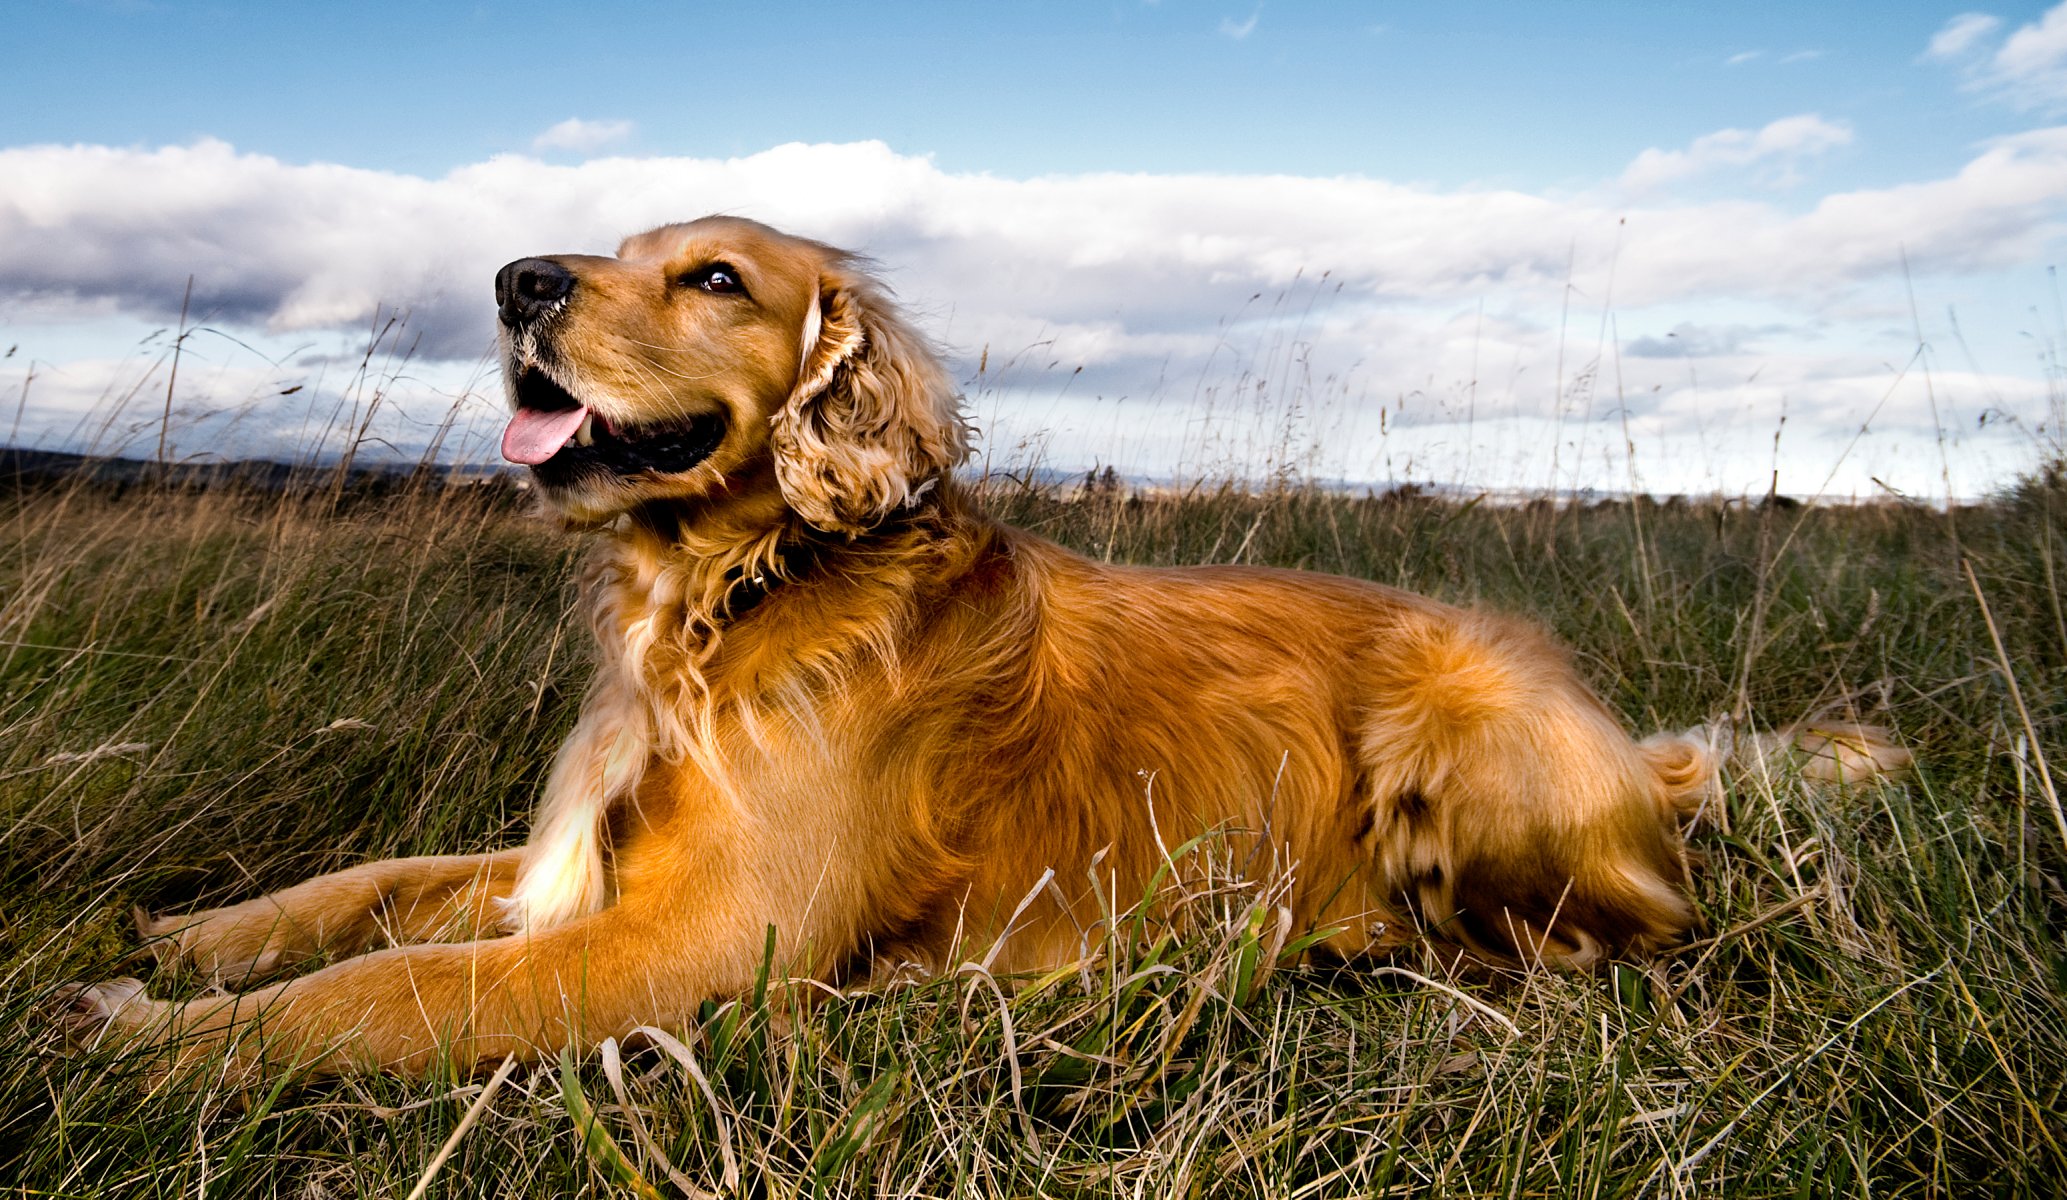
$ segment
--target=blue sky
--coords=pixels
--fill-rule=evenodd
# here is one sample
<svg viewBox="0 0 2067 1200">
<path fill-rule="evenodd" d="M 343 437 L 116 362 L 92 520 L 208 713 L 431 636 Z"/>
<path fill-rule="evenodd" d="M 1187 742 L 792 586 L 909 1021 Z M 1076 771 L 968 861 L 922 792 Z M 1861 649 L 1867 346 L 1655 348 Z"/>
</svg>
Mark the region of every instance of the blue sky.
<svg viewBox="0 0 2067 1200">
<path fill-rule="evenodd" d="M 0 287 L 1 399 L 35 370 L 24 427 L 52 446 L 123 428 L 122 395 L 160 387 L 162 337 L 190 272 L 210 336 L 179 396 L 198 445 L 266 449 L 299 435 L 309 397 L 337 393 L 376 308 L 408 312 L 418 351 L 397 374 L 388 440 L 407 453 L 453 402 L 492 433 L 497 397 L 483 374 L 486 271 L 521 252 L 606 248 L 633 226 L 723 207 L 871 250 L 963 368 L 997 458 L 1035 445 L 1061 467 L 1103 462 L 1147 474 L 1238 469 L 1272 453 L 1329 476 L 1450 478 L 1489 485 L 1758 489 L 1777 463 L 1790 491 L 1974 493 L 2028 464 L 2051 415 L 2044 353 L 2061 334 L 2050 280 L 2067 192 L 2067 18 L 2041 5 L 1225 4 L 716 5 L 28 3 L 10 8 L 8 70 L 0 75 Z M 1627 415 L 1638 461 L 1616 458 Z M 987 350 L 1014 371 L 974 375 Z"/>
<path fill-rule="evenodd" d="M 2003 130 L 2001 114 L 1951 99 L 1950 73 L 1914 69 L 1924 45 L 1957 9 L 1942 4 L 1378 3 L 1205 4 L 1168 0 L 1154 4 L 340 4 L 32 3 L 10 6 L 10 41 L 24 50 L 0 80 L 0 143 L 173 144 L 206 135 L 277 157 L 431 173 L 528 146 L 536 133 L 576 112 L 634 122 L 624 152 L 701 156 L 745 155 L 784 142 L 884 141 L 902 152 L 934 155 L 944 168 L 1018 175 L 1108 170 L 1351 173 L 1445 184 L 1581 185 L 1619 169 L 1633 151 L 1803 111 L 1843 112 L 1863 134 L 1839 169 L 1862 184 L 1955 165 L 1967 145 Z M 2040 10 L 1999 7 L 2012 24 Z"/>
</svg>

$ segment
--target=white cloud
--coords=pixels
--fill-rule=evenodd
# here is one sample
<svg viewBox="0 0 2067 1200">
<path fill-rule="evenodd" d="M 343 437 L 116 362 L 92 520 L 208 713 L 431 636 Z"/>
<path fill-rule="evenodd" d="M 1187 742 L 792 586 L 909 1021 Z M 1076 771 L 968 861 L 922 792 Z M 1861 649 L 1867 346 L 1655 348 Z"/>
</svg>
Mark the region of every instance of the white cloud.
<svg viewBox="0 0 2067 1200">
<path fill-rule="evenodd" d="M 296 165 L 213 141 L 149 150 L 84 145 L 0 149 L 0 295 L 16 306 L 109 302 L 127 311 L 174 316 L 187 275 L 195 276 L 195 305 L 225 320 L 286 331 L 359 327 L 380 304 L 410 308 L 441 350 L 470 358 L 491 332 L 486 295 L 491 272 L 512 257 L 555 250 L 608 251 L 625 232 L 710 211 L 739 212 L 876 253 L 925 304 L 956 308 L 958 326 L 1013 312 L 1060 324 L 1096 323 L 1124 313 L 1130 329 L 1209 329 L 1260 291 L 1323 272 L 1364 303 L 1443 302 L 1496 289 L 1520 299 L 1559 294 L 1573 246 L 1595 260 L 1621 241 L 1616 294 L 1632 304 L 1721 295 L 1828 296 L 1868 280 L 1898 277 L 1901 246 L 1918 269 L 1976 271 L 2029 260 L 2057 228 L 2067 189 L 2067 126 L 1994 141 L 1951 177 L 1827 196 L 1802 213 L 1742 200 L 1634 208 L 1610 195 L 1547 196 L 1512 190 L 1442 189 L 1351 177 L 1109 173 L 1017 179 L 949 171 L 878 144 L 786 145 L 739 159 L 615 158 L 565 166 L 503 155 L 432 178 L 328 164 Z M 1808 116 L 1777 122 L 1754 134 L 1700 138 L 1674 171 L 1809 152 L 1849 136 L 1845 129 Z"/>
<path fill-rule="evenodd" d="M 1943 60 L 1959 59 L 1976 47 L 1981 40 L 1994 33 L 2001 25 L 2000 19 L 1991 15 L 1979 13 L 1964 13 L 1953 17 L 1933 36 L 1925 52 L 1927 58 Z"/>
<path fill-rule="evenodd" d="M 1846 123 L 1829 121 L 1814 113 L 1780 118 L 1755 131 L 1731 128 L 1703 135 L 1682 150 L 1645 149 L 1626 169 L 1620 182 L 1635 190 L 1647 190 L 1720 169 L 1753 167 L 1765 169 L 1764 180 L 1769 183 L 1790 184 L 1797 181 L 1796 167 L 1803 161 L 1853 141 L 1852 129 Z"/>
<path fill-rule="evenodd" d="M 1222 17 L 1218 27 L 1220 34 L 1235 40 L 1245 39 L 1256 29 L 1260 16 L 1260 7 L 1244 20 L 1238 22 L 1228 17 Z"/>
<path fill-rule="evenodd" d="M 2067 107 L 2067 3 L 2061 3 L 2042 14 L 2038 20 L 2020 26 L 1990 49 L 1990 44 L 2002 26 L 2000 19 L 1988 14 L 1966 13 L 1950 19 L 1928 43 L 1924 59 L 1959 64 L 1964 72 L 1966 88 L 2020 109 L 2054 111 Z"/>
<path fill-rule="evenodd" d="M 492 345 L 491 276 L 500 263 L 531 253 L 609 252 L 624 233 L 712 211 L 736 212 L 874 254 L 920 319 L 954 351 L 979 413 L 1008 448 L 1067 417 L 1079 459 L 1115 436 L 1162 463 L 1234 461 L 1255 446 L 1194 415 L 1201 405 L 1225 417 L 1297 411 L 1300 434 L 1352 458 L 1335 472 L 1373 471 L 1372 444 L 1443 477 L 1544 448 L 1545 428 L 1590 429 L 1625 394 L 1634 416 L 1660 428 L 1746 435 L 1790 396 L 1819 398 L 1790 411 L 1787 435 L 1807 447 L 1855 428 L 1915 346 L 1900 303 L 1903 251 L 1918 277 L 1967 277 L 2041 261 L 2067 209 L 2067 127 L 1997 140 L 1946 177 L 1824 196 L 1803 208 L 1743 200 L 1634 204 L 1612 191 L 1571 194 L 1422 186 L 1351 177 L 1109 173 L 1017 179 L 950 171 L 875 143 L 782 146 L 738 159 L 612 158 L 565 165 L 503 155 L 432 178 L 329 164 L 291 164 L 212 141 L 155 149 L 41 145 L 0 150 L 0 317 L 32 334 L 34 320 L 113 310 L 168 323 L 192 274 L 197 322 L 331 340 L 362 335 L 379 307 L 406 309 L 423 359 L 470 364 Z M 1808 116 L 1677 152 L 1691 168 L 1787 160 L 1848 137 L 1843 127 Z M 1924 394 L 1900 390 L 1875 424 L 1890 435 L 1930 427 Z M 1579 310 L 1611 301 L 1625 342 L 1675 353 L 1621 355 L 1619 388 L 1611 388 L 1604 313 Z M 1595 431 L 1561 461 L 1597 473 L 1607 439 Z M 2016 405 L 2044 391 L 2012 382 L 1988 384 Z M 1784 330 L 1836 322 L 1824 345 Z M 1567 295 L 1576 296 L 1567 344 L 1558 315 Z M 430 424 L 449 400 L 422 400 Z M 39 374 L 38 403 L 58 385 Z"/>
<path fill-rule="evenodd" d="M 564 151 L 576 153 L 587 153 L 624 140 L 633 132 L 633 123 L 627 120 L 588 120 L 569 118 L 550 127 L 533 139 L 531 148 L 536 152 Z"/>
<path fill-rule="evenodd" d="M 2067 4 L 2061 4 L 2046 12 L 2039 21 L 2020 27 L 2006 39 L 1995 55 L 1991 70 L 2000 83 L 2034 105 L 2052 105 L 2067 99 Z"/>
<path fill-rule="evenodd" d="M 1725 66 L 1738 66 L 1752 62 L 1762 57 L 1766 53 L 1762 50 L 1751 50 L 1730 55 L 1725 61 Z"/>
</svg>

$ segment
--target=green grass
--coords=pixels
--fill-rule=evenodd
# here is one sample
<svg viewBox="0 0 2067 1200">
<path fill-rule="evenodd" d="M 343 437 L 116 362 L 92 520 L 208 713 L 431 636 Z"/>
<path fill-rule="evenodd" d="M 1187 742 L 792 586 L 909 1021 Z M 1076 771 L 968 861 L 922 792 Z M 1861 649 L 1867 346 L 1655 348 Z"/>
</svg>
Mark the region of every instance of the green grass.
<svg viewBox="0 0 2067 1200">
<path fill-rule="evenodd" d="M 2056 473 L 1964 510 L 1671 505 L 1512 508 L 1298 491 L 1135 500 L 997 489 L 1002 512 L 1098 558 L 1163 564 L 1237 560 L 1340 572 L 1533 615 L 1574 647 L 1585 672 L 1639 729 L 1686 725 L 1733 710 L 1770 725 L 1846 706 L 1894 728 L 1923 761 L 1914 783 L 1840 796 L 1784 779 L 1742 781 L 1695 838 L 1706 941 L 1662 960 L 1578 976 L 1487 973 L 1422 949 L 1364 971 L 1273 964 L 1273 897 L 1242 881 L 1161 900 L 1192 908 L 1204 935 L 1172 943 L 1146 913 L 1123 919 L 1098 959 L 1012 992 L 976 971 L 832 999 L 771 985 L 681 1032 L 708 1087 L 663 1048 L 624 1048 L 619 1092 L 601 1056 L 516 1070 L 430 1184 L 430 1196 L 623 1195 L 680 1190 L 655 1150 L 693 1187 L 755 1195 L 1819 1195 L 2058 1194 L 2067 1184 L 2067 855 L 2041 763 L 2067 763 L 2067 625 L 2058 578 L 2067 568 L 2067 487 Z M 128 905 L 175 910 L 230 901 L 376 856 L 483 849 L 519 840 L 551 750 L 571 722 L 590 656 L 569 614 L 574 544 L 497 493 L 401 493 L 344 507 L 241 494 L 70 488 L 0 498 L 0 1195 L 406 1196 L 479 1095 L 483 1080 L 352 1079 L 253 1095 L 155 1083 L 143 1063 L 105 1052 L 66 1057 L 42 1003 L 60 982 L 134 973 Z M 1993 621 L 2029 716 L 2020 715 L 1989 632 Z M 199 982 L 159 976 L 153 990 L 187 995 Z"/>
</svg>

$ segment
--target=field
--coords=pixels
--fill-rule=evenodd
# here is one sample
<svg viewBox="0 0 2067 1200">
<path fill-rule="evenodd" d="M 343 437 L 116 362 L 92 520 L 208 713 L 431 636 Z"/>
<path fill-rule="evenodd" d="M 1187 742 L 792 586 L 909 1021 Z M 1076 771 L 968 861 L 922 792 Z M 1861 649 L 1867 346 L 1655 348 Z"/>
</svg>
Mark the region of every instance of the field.
<svg viewBox="0 0 2067 1200">
<path fill-rule="evenodd" d="M 835 998 L 772 984 L 679 1032 L 697 1067 L 652 1044 L 517 1069 L 497 1087 L 429 1183 L 429 1196 L 698 1194 L 894 1196 L 1802 1195 L 1943 1196 L 2059 1194 L 2067 1182 L 2067 840 L 2050 765 L 2067 764 L 2067 482 L 2055 471 L 1972 508 L 1647 503 L 1518 507 L 1304 490 L 1131 498 L 1121 490 L 990 488 L 1005 514 L 1094 556 L 1141 563 L 1255 562 L 1339 572 L 1532 615 L 1574 646 L 1585 673 L 1636 728 L 1681 727 L 1727 712 L 1763 725 L 1849 710 L 1892 726 L 1923 764 L 1914 782 L 1839 795 L 1782 776 L 1737 779 L 1722 810 L 1696 829 L 1702 938 L 1672 956 L 1586 975 L 1486 972 L 1425 949 L 1347 972 L 1271 960 L 1269 880 L 1160 899 L 1194 907 L 1216 935 L 1173 945 L 1122 912 L 1101 955 L 1073 970 L 1004 990 L 979 971 Z M 65 1056 L 43 1004 L 59 983 L 139 972 L 129 906 L 175 911 L 229 901 L 375 856 L 485 849 L 519 841 L 552 747 L 571 722 L 589 655 L 568 614 L 575 545 L 500 486 L 312 495 L 59 483 L 0 496 L 0 1195 L 403 1197 L 419 1184 L 489 1081 L 359 1079 L 243 1094 L 195 1078 L 171 1085 L 112 1052 Z M 159 973 L 153 991 L 186 995 L 203 984 Z"/>
</svg>

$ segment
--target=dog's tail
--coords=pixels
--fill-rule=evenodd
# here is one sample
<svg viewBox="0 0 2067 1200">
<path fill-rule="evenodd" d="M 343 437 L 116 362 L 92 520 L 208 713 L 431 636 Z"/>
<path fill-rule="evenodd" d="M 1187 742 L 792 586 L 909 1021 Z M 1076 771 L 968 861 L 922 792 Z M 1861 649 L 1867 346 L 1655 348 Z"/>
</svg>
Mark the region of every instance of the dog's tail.
<svg viewBox="0 0 2067 1200">
<path fill-rule="evenodd" d="M 1914 752 L 1899 744 L 1887 728 L 1863 723 L 1813 719 L 1764 733 L 1739 730 L 1723 719 L 1690 730 L 1687 735 L 1706 740 L 1729 771 L 1741 776 L 1762 777 L 1790 770 L 1809 782 L 1849 787 L 1903 779 L 1914 769 Z"/>
</svg>

